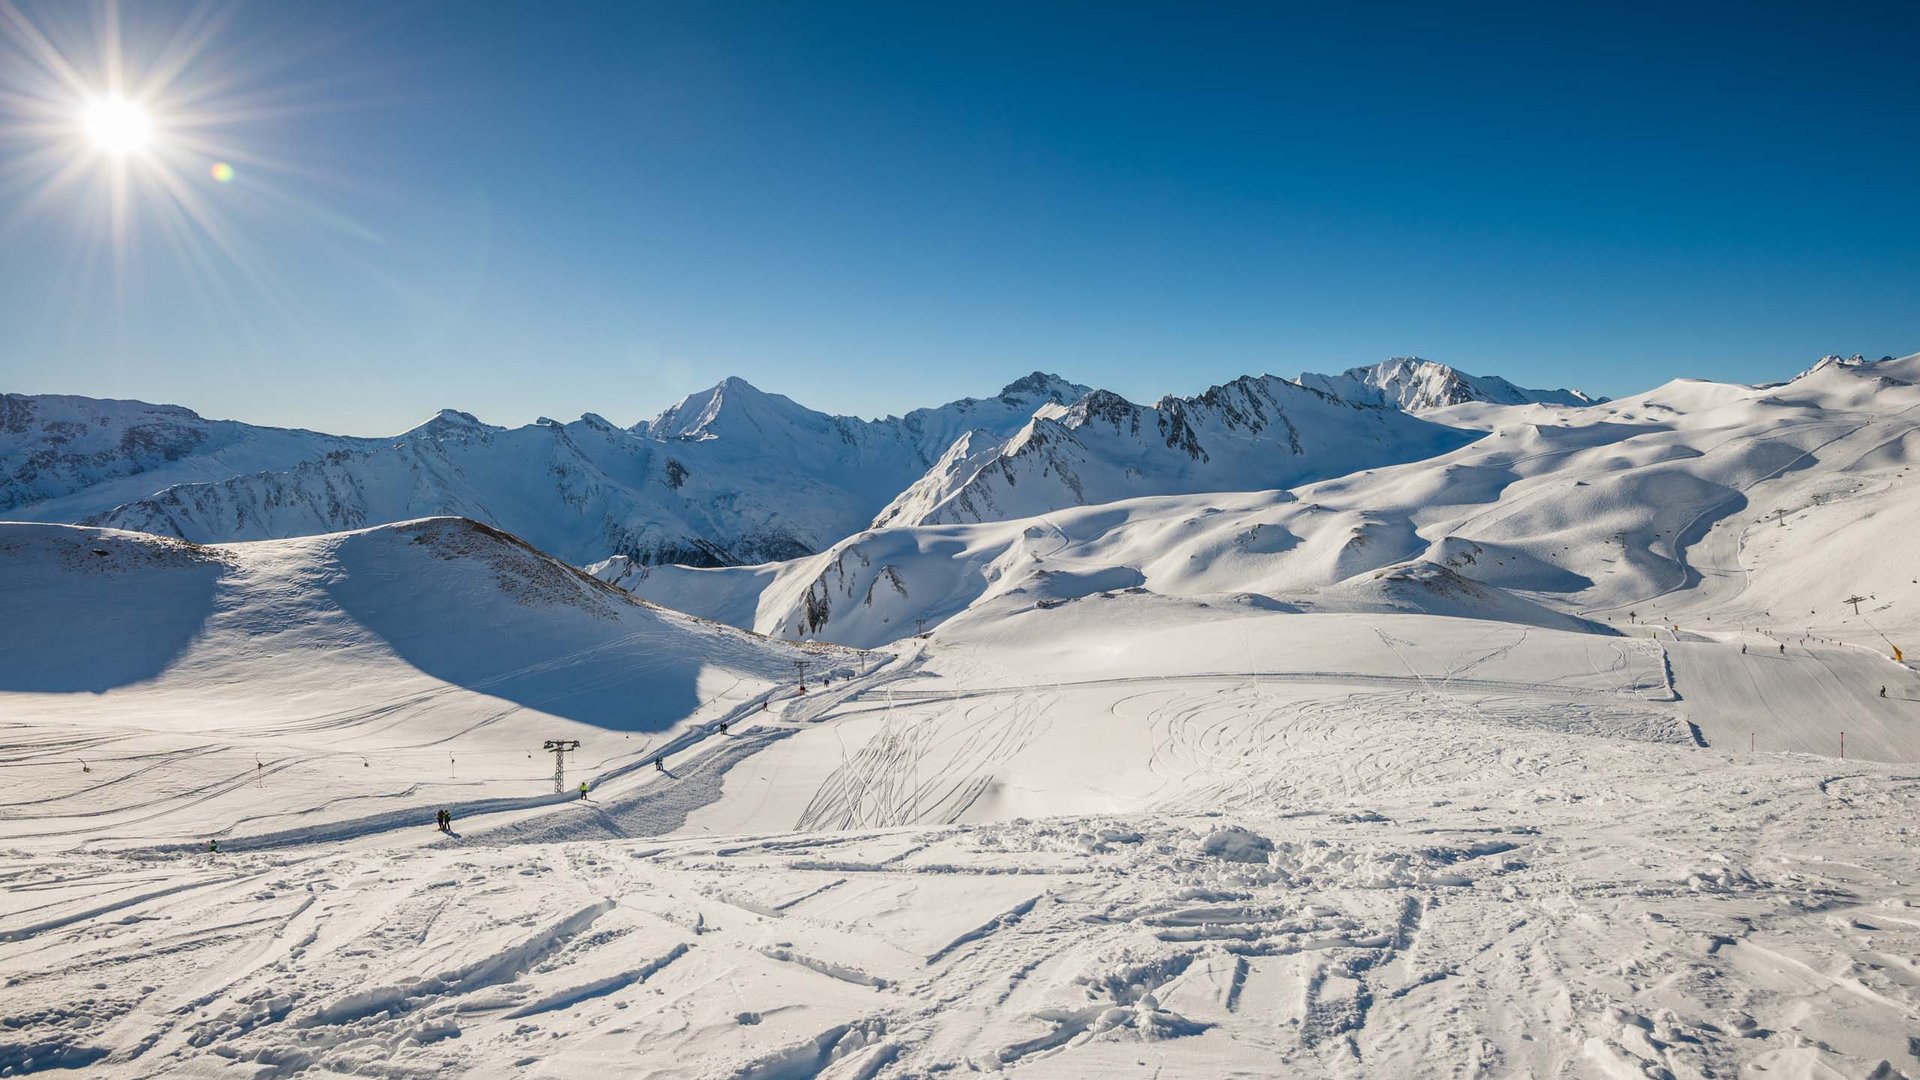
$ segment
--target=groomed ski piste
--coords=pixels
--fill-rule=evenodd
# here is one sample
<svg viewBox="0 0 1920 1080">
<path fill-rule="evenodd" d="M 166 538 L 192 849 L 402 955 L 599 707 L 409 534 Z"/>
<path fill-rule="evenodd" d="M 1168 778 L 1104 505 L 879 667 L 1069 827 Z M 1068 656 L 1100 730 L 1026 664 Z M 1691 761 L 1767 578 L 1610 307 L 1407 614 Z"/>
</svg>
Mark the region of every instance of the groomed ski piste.
<svg viewBox="0 0 1920 1080">
<path fill-rule="evenodd" d="M 1457 405 L 1439 414 L 1487 436 L 1441 457 L 1278 492 L 1169 495 L 996 522 L 871 530 L 810 559 L 737 570 L 599 570 L 667 611 L 473 522 L 442 517 L 312 538 L 211 545 L 52 523 L 0 525 L 0 875 L 0 1073 L 71 1070 L 96 1077 L 471 1076 L 583 1077 L 1234 1076 L 1883 1077 L 1920 1075 L 1920 677 L 1893 649 L 1919 640 L 1920 360 L 1823 368 L 1775 389 L 1680 383 L 1599 407 Z M 546 740 L 578 740 L 558 793 Z"/>
</svg>

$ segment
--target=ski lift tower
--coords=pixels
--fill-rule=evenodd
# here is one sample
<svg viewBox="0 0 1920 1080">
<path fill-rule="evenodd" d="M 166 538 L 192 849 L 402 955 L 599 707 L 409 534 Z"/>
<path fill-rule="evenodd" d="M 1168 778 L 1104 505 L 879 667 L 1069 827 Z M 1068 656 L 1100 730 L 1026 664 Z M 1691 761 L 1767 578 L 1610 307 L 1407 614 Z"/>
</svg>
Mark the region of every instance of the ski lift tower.
<svg viewBox="0 0 1920 1080">
<path fill-rule="evenodd" d="M 792 662 L 796 670 L 800 691 L 804 693 L 806 687 L 805 683 L 806 677 L 806 670 L 809 665 L 809 661 L 805 660 L 794 660 Z"/>
<path fill-rule="evenodd" d="M 1852 605 L 1856 615 L 1860 615 L 1859 608 L 1860 604 L 1867 601 L 1870 597 L 1865 597 L 1855 593 L 1841 602 Z"/>
<path fill-rule="evenodd" d="M 581 744 L 579 740 L 546 740 L 542 746 L 545 751 L 553 753 L 555 757 L 554 790 L 557 795 L 565 791 L 564 767 L 564 757 L 566 752 L 579 750 Z"/>
</svg>

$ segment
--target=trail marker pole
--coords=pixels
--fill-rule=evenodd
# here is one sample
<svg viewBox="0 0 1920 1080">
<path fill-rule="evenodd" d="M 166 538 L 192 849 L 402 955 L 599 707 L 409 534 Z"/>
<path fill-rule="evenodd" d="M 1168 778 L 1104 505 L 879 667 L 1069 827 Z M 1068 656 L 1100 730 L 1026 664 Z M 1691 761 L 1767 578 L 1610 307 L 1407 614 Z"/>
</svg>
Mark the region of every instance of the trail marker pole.
<svg viewBox="0 0 1920 1080">
<path fill-rule="evenodd" d="M 555 759 L 554 782 L 554 792 L 558 794 L 565 792 L 564 761 L 565 755 L 569 750 L 577 751 L 581 744 L 579 740 L 546 740 L 543 745 L 543 750 L 553 753 Z"/>
<path fill-rule="evenodd" d="M 1845 738 L 1845 731 L 1840 731 L 1840 755 L 1843 761 L 1846 759 Z"/>
</svg>

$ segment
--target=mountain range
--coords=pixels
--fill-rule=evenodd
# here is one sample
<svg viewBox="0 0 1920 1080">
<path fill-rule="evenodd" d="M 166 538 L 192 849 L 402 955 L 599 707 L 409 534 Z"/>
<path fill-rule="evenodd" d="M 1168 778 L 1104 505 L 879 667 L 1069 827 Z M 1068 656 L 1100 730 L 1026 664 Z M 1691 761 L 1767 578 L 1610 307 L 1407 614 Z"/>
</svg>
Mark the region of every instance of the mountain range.
<svg viewBox="0 0 1920 1080">
<path fill-rule="evenodd" d="M 730 377 L 646 421 L 623 428 L 592 412 L 566 423 L 544 418 L 520 428 L 497 427 L 453 408 L 391 438 L 357 438 L 207 419 L 178 406 L 60 396 L 0 395 L 0 517 L 129 529 L 203 543 L 274 539 L 334 532 L 435 515 L 463 516 L 507 530 L 576 565 L 618 556 L 639 564 L 743 565 L 808 556 L 870 526 L 993 520 L 1147 494 L 1275 488 L 1431 456 L 1479 437 L 1426 415 L 1458 402 L 1576 404 L 1592 400 L 1575 391 L 1530 391 L 1427 361 L 1400 359 L 1334 376 L 1243 377 L 1191 397 L 1164 397 L 1150 406 L 1037 371 L 995 394 L 873 420 L 824 413 Z"/>
<path fill-rule="evenodd" d="M 1825 612 L 1846 588 L 1858 588 L 1881 630 L 1909 627 L 1919 600 L 1905 539 L 1920 527 L 1920 503 L 1904 494 L 1920 448 L 1920 355 L 1897 360 L 1823 362 L 1787 384 L 1756 387 L 1681 379 L 1631 397 L 1596 405 L 1458 406 L 1452 420 L 1483 425 L 1473 440 L 1387 466 L 1355 457 L 1353 471 L 1276 490 L 1153 481 L 1128 498 L 1108 471 L 1070 506 L 1036 472 L 1016 472 L 1030 453 L 1019 447 L 978 474 L 1005 484 L 968 488 L 923 514 L 859 532 L 810 557 L 762 566 L 695 568 L 607 560 L 590 571 L 650 601 L 774 636 L 874 647 L 958 620 L 995 620 L 1128 589 L 1237 607 L 1308 612 L 1423 612 L 1601 633 L 1652 615 L 1675 620 L 1702 608 L 1749 625 Z M 1036 438 L 1099 445 L 1153 426 L 1169 407 L 1081 419 L 1082 404 L 1030 426 Z M 1186 406 L 1197 444 L 1232 446 L 1228 404 L 1268 400 L 1223 392 L 1210 413 Z M 1360 409 L 1340 432 L 1383 417 L 1297 387 L 1327 409 Z M 1269 386 L 1307 428 L 1298 402 Z M 1852 553 L 1836 563 L 1830 543 Z"/>
</svg>

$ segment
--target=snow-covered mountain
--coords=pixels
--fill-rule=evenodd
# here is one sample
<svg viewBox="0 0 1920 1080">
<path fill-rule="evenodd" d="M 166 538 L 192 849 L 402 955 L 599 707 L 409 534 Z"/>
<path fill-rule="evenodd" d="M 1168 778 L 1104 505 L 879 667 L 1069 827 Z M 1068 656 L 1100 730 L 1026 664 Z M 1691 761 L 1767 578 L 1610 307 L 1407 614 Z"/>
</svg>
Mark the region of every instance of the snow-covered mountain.
<svg viewBox="0 0 1920 1080">
<path fill-rule="evenodd" d="M 373 446 L 377 441 L 202 418 L 191 410 L 177 406 L 71 396 L 0 394 L 0 518 L 19 520 L 76 521 L 178 484 L 220 480 L 241 474 L 285 468 L 336 451 Z"/>
<path fill-rule="evenodd" d="M 594 572 L 657 602 L 773 634 L 870 647 L 961 616 L 983 618 L 1137 586 L 1157 594 L 1323 611 L 1413 610 L 1555 626 L 1572 617 L 1615 625 L 1710 607 L 1725 617 L 1763 623 L 1779 612 L 1802 611 L 1809 626 L 1841 618 L 1830 592 L 1852 587 L 1878 598 L 1866 618 L 1889 632 L 1920 633 L 1920 595 L 1905 568 L 1909 537 L 1920 530 L 1920 392 L 1920 359 L 1825 365 L 1783 386 L 1754 387 L 1683 380 L 1594 408 L 1537 406 L 1450 452 L 1277 491 L 1089 501 L 1078 509 L 1046 505 L 1048 477 L 1038 470 L 1005 487 L 1013 498 L 1040 498 L 1038 509 L 974 516 L 949 510 L 918 526 L 887 526 L 854 535 L 817 555 L 774 566 L 711 570 L 605 564 Z M 1847 549 L 1846 579 L 1837 578 L 1829 544 Z M 1758 515 L 1778 511 L 1780 524 L 1757 529 Z M 1053 434 L 1060 421 L 1037 421 L 1029 429 Z"/>
<path fill-rule="evenodd" d="M 1351 368 L 1337 375 L 1303 373 L 1295 380 L 1302 385 L 1346 400 L 1418 412 L 1471 402 L 1505 405 L 1541 404 L 1579 406 L 1605 402 L 1577 390 L 1536 390 L 1523 388 L 1501 377 L 1470 375 L 1446 365 L 1416 357 L 1398 357 L 1370 366 Z"/>
<path fill-rule="evenodd" d="M 1066 408 L 1044 410 L 997 448 L 958 443 L 923 479 L 876 517 L 875 525 L 962 523 L 1024 517 L 1066 507 L 1098 504 L 1141 495 L 1282 488 L 1318 478 L 1428 457 L 1458 447 L 1479 435 L 1431 423 L 1395 408 L 1357 403 L 1272 376 L 1244 377 L 1189 398 L 1166 397 L 1147 408 L 1105 391 L 1095 392 Z"/>
<path fill-rule="evenodd" d="M 515 430 L 490 425 L 451 409 L 402 436 L 341 448 L 286 469 L 176 486 L 85 519 L 96 524 L 208 542 L 264 539 L 331 532 L 438 514 L 466 516 L 510 530 L 542 548 L 581 564 L 619 554 L 647 562 L 729 565 L 808 555 L 857 530 L 934 463 L 957 436 L 976 430 L 1003 436 L 1018 428 L 1037 409 L 1085 394 L 1087 389 L 1037 372 L 988 399 L 967 399 L 876 421 L 824 414 L 732 377 L 671 407 L 652 421 L 624 430 L 591 413 L 569 424 L 545 419 Z"/>
</svg>

